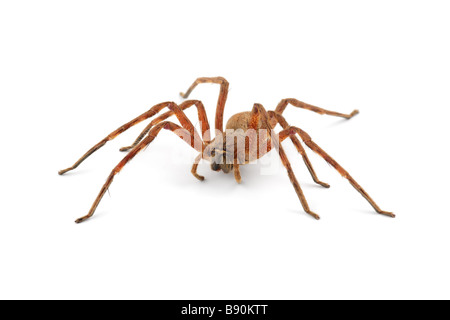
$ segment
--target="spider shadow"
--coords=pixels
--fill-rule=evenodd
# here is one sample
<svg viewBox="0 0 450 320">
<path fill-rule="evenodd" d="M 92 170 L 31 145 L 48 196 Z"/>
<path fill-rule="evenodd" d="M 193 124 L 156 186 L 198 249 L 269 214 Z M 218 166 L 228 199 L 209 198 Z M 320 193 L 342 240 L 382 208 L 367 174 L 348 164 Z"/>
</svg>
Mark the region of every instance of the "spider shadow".
<svg viewBox="0 0 450 320">
<path fill-rule="evenodd" d="M 300 207 L 295 209 L 293 208 L 286 208 L 286 210 L 285 211 L 291 214 L 298 216 L 300 216 L 301 219 L 306 219 L 312 221 L 317 221 L 314 217 L 309 214 L 305 212 L 301 206 L 298 206 Z"/>
<path fill-rule="evenodd" d="M 59 175 L 63 177 L 69 176 L 72 176 L 85 175 L 92 171 L 91 170 L 81 169 L 77 169 L 79 168 L 65 172 L 63 175 Z"/>
<path fill-rule="evenodd" d="M 326 188 L 316 183 L 304 182 L 302 182 L 301 185 L 302 187 L 311 188 L 322 189 L 320 190 L 324 189 L 326 190 L 331 188 L 331 185 L 330 188 Z"/>
<path fill-rule="evenodd" d="M 257 188 L 266 189 L 267 186 L 261 180 L 267 181 L 267 183 L 272 183 L 272 181 L 280 179 L 287 183 L 288 186 L 290 183 L 285 169 L 282 165 L 271 174 L 262 174 L 264 167 L 261 163 L 256 162 L 241 167 L 242 183 L 248 185 L 253 188 Z M 326 189 L 330 189 L 313 182 L 304 182 L 300 182 L 302 188 L 304 187 L 307 189 L 311 188 L 328 190 Z M 234 180 L 233 174 L 231 175 Z M 274 160 L 277 161 L 278 159 Z"/>
<path fill-rule="evenodd" d="M 95 212 L 95 214 L 88 219 L 80 223 L 74 223 L 77 225 L 83 225 L 87 223 L 90 223 L 92 220 L 96 221 L 99 217 L 102 218 L 106 212 L 104 211 L 97 211 L 99 212 Z M 74 220 L 75 222 L 75 219 Z"/>
<path fill-rule="evenodd" d="M 392 219 L 392 217 L 382 214 L 378 214 L 376 211 L 368 209 L 363 209 L 358 208 L 351 210 L 358 213 L 369 214 L 379 216 L 380 216 L 387 219 Z"/>
<path fill-rule="evenodd" d="M 353 119 L 337 118 L 329 124 L 323 127 L 326 128 L 332 128 L 341 126 L 348 122 L 348 121 Z"/>
</svg>

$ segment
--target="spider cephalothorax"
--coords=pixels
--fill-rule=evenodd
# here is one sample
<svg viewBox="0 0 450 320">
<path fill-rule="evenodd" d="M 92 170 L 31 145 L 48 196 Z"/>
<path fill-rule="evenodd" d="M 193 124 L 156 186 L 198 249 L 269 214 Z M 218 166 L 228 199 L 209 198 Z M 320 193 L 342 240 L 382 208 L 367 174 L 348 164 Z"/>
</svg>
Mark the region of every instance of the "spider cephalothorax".
<svg viewBox="0 0 450 320">
<path fill-rule="evenodd" d="M 266 111 L 262 105 L 255 103 L 251 111 L 243 112 L 233 115 L 227 123 L 225 132 L 223 128 L 223 113 L 227 97 L 229 84 L 223 77 L 212 78 L 198 78 L 191 86 L 186 93 L 181 93 L 182 98 L 187 98 L 197 85 L 203 83 L 213 83 L 220 84 L 220 92 L 216 109 L 215 125 L 216 137 L 211 140 L 209 124 L 205 109 L 201 101 L 195 100 L 188 100 L 178 105 L 173 102 L 164 102 L 156 105 L 146 112 L 115 130 L 85 153 L 74 165 L 66 169 L 59 171 L 60 175 L 74 169 L 88 157 L 106 143 L 136 124 L 157 115 L 146 127 L 131 146 L 121 148 L 120 151 L 130 151 L 111 172 L 91 208 L 88 214 L 75 221 L 79 223 L 91 217 L 94 213 L 100 201 L 112 182 L 115 175 L 137 154 L 146 148 L 163 129 L 171 131 L 178 135 L 199 153 L 194 162 L 191 171 L 196 178 L 203 181 L 204 177 L 197 173 L 199 162 L 203 159 L 211 162 L 211 170 L 228 173 L 232 171 L 237 182 L 241 183 L 240 167 L 265 155 L 273 149 L 278 153 L 305 212 L 319 220 L 319 215 L 311 211 L 301 188 L 294 174 L 289 161 L 281 144 L 285 139 L 289 138 L 297 149 L 315 182 L 324 187 L 329 188 L 328 184 L 323 182 L 318 179 L 301 142 L 320 156 L 340 173 L 372 206 L 379 214 L 395 217 L 393 213 L 381 210 L 363 188 L 352 178 L 350 174 L 313 141 L 307 133 L 298 127 L 290 126 L 282 115 L 288 104 L 322 114 L 341 117 L 349 119 L 359 112 L 355 109 L 350 115 L 331 111 L 308 104 L 295 99 L 282 99 L 274 111 Z M 197 108 L 199 121 L 201 125 L 201 136 L 183 111 L 193 106 Z M 166 120 L 175 115 L 181 125 Z M 284 129 L 276 135 L 274 128 L 278 124 Z M 160 113 L 167 108 L 166 112 Z"/>
<path fill-rule="evenodd" d="M 211 143 L 211 144 L 207 146 L 205 150 L 203 159 L 211 161 L 211 169 L 214 171 L 222 171 L 225 173 L 230 173 L 233 169 L 233 154 L 227 152 L 226 146 L 226 142 L 218 141 L 217 142 L 215 138 Z"/>
<path fill-rule="evenodd" d="M 242 134 L 242 130 L 237 130 L 229 129 L 222 134 L 219 133 L 206 147 L 203 154 L 203 159 L 211 162 L 211 169 L 214 171 L 222 171 L 225 173 L 230 173 L 233 169 L 235 164 L 239 165 L 246 163 L 245 154 L 245 142 L 246 137 Z M 248 137 L 247 139 L 247 145 L 248 143 Z"/>
</svg>

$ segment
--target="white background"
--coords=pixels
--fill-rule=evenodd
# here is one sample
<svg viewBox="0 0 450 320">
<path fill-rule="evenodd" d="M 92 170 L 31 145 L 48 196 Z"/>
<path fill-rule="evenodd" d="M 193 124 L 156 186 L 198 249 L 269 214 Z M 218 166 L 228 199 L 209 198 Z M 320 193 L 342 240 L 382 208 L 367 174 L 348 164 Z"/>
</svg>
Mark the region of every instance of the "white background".
<svg viewBox="0 0 450 320">
<path fill-rule="evenodd" d="M 0 2 L 0 89 L 2 153 L 0 160 L 0 298 L 87 299 L 385 299 L 450 298 L 449 254 L 448 163 L 450 57 L 448 1 L 159 1 L 4 1 Z M 236 184 L 232 175 L 214 172 L 203 162 L 198 169 L 207 179 L 200 183 L 189 173 L 195 152 L 166 130 L 143 153 L 138 155 L 116 178 L 92 219 L 77 226 L 73 221 L 86 213 L 111 169 L 125 156 L 117 150 L 133 141 L 145 124 L 135 127 L 108 144 L 67 176 L 59 176 L 56 171 L 67 167 L 110 132 L 160 101 L 181 101 L 177 92 L 184 91 L 199 76 L 224 76 L 231 82 L 225 117 L 250 109 L 255 101 L 272 110 L 281 98 L 292 97 L 342 113 L 357 108 L 362 112 L 350 122 L 289 107 L 285 114 L 289 122 L 306 130 L 314 140 L 347 169 L 383 209 L 397 213 L 396 220 L 375 214 L 368 203 L 335 170 L 310 151 L 310 157 L 320 179 L 331 184 L 330 190 L 315 186 L 295 149 L 287 140 L 284 145 L 311 208 L 323 217 L 319 222 L 304 213 L 282 165 L 271 175 L 262 175 L 258 163 L 242 168 L 242 185 Z M 216 85 L 202 85 L 191 94 L 205 103 L 212 124 L 218 90 Z M 188 113 L 195 124 L 195 110 Z"/>
</svg>

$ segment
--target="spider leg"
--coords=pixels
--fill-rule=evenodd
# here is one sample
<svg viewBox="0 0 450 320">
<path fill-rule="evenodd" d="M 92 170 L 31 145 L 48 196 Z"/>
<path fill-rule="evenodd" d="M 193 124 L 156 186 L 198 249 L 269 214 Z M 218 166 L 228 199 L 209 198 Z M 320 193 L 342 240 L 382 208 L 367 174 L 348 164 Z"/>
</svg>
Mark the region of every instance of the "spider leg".
<svg viewBox="0 0 450 320">
<path fill-rule="evenodd" d="M 220 84 L 220 91 L 217 104 L 216 111 L 215 125 L 215 129 L 223 133 L 223 114 L 228 93 L 229 84 L 227 80 L 222 77 L 200 77 L 195 80 L 193 84 L 189 87 L 186 93 L 180 93 L 182 98 L 188 98 L 190 94 L 198 84 L 205 83 L 211 83 Z"/>
<path fill-rule="evenodd" d="M 92 154 L 99 149 L 109 141 L 113 139 L 133 126 L 153 116 L 162 110 L 163 108 L 168 107 L 177 117 L 184 128 L 188 129 L 190 133 L 194 136 L 196 141 L 201 141 L 201 140 L 192 124 L 186 116 L 181 110 L 178 105 L 173 102 L 163 102 L 152 107 L 151 109 L 115 130 L 86 152 L 75 164 L 68 168 L 57 172 L 61 175 L 76 168 L 87 158 Z"/>
<path fill-rule="evenodd" d="M 87 158 L 92 154 L 99 149 L 109 141 L 113 139 L 131 127 L 155 115 L 162 109 L 173 102 L 164 102 L 154 106 L 146 112 L 135 118 L 129 122 L 123 125 L 111 133 L 90 149 L 73 165 L 67 169 L 61 170 L 58 173 L 61 175 L 67 172 L 76 168 Z"/>
<path fill-rule="evenodd" d="M 240 167 L 238 163 L 236 161 L 233 166 L 234 175 L 236 182 L 240 184 L 242 180 L 241 178 L 240 171 Z"/>
<path fill-rule="evenodd" d="M 269 122 L 269 118 L 267 112 L 261 104 L 255 104 L 252 110 L 252 115 L 250 121 L 249 128 L 256 129 L 261 118 L 264 127 L 269 131 L 269 137 L 271 137 L 271 141 L 273 146 L 277 151 L 283 164 L 287 171 L 290 180 L 300 201 L 305 212 L 311 215 L 316 219 L 320 219 L 319 215 L 311 211 L 299 183 L 296 178 L 286 154 L 282 146 L 274 134 Z"/>
<path fill-rule="evenodd" d="M 306 153 L 306 152 L 301 143 L 295 135 L 289 135 L 290 138 L 297 150 L 301 155 L 305 164 L 311 175 L 313 180 L 318 184 L 326 188 L 330 188 L 330 185 L 326 183 L 319 180 Z M 270 119 L 274 119 L 281 125 L 283 129 L 287 129 L 290 126 L 282 115 L 273 111 L 268 111 L 268 116 L 269 114 Z M 279 137 L 280 142 L 283 140 Z"/>
<path fill-rule="evenodd" d="M 202 176 L 198 174 L 197 175 L 197 170 L 199 163 L 202 158 L 202 153 L 200 153 L 196 158 L 192 167 L 191 172 L 198 180 L 203 181 L 205 178 Z"/>
<path fill-rule="evenodd" d="M 318 107 L 305 103 L 296 99 L 290 98 L 281 100 L 275 110 L 275 112 L 280 113 L 281 115 L 286 108 L 289 103 L 295 107 L 296 107 L 308 110 L 315 112 L 319 114 L 324 114 L 333 116 L 342 117 L 348 119 L 352 118 L 355 115 L 359 113 L 359 111 L 355 110 L 349 114 L 345 114 L 333 111 L 331 111 Z"/>
<path fill-rule="evenodd" d="M 188 130 L 177 125 L 177 124 L 170 122 L 166 121 L 160 123 L 153 127 L 147 136 L 134 148 L 121 160 L 111 172 L 90 209 L 87 215 L 80 218 L 75 221 L 76 223 L 80 223 L 86 220 L 92 216 L 105 193 L 107 191 L 113 180 L 115 175 L 121 171 L 123 167 L 141 151 L 146 147 L 153 141 L 163 128 L 171 131 L 190 144 L 194 148 L 196 148 L 192 134 L 190 134 Z"/>
<path fill-rule="evenodd" d="M 361 186 L 352 178 L 350 174 L 331 157 L 322 149 L 315 143 L 313 142 L 311 138 L 306 132 L 299 128 L 291 126 L 284 131 L 290 132 L 291 135 L 298 134 L 306 145 L 312 150 L 322 157 L 322 158 L 337 170 L 343 177 L 347 179 L 352 186 L 368 201 L 377 213 L 385 215 L 392 217 L 396 217 L 393 213 L 381 210 L 379 206 L 375 202 Z"/>
<path fill-rule="evenodd" d="M 205 143 L 208 144 L 210 140 L 210 128 L 209 123 L 204 106 L 202 102 L 198 100 L 188 100 L 179 105 L 183 111 L 194 105 L 198 108 L 198 116 L 200 123 L 202 132 L 202 136 Z M 119 151 L 127 151 L 135 147 L 145 136 L 149 132 L 152 127 L 161 122 L 165 120 L 174 114 L 174 111 L 169 111 L 156 118 L 148 124 L 145 128 L 131 145 L 126 147 L 122 147 Z"/>
</svg>

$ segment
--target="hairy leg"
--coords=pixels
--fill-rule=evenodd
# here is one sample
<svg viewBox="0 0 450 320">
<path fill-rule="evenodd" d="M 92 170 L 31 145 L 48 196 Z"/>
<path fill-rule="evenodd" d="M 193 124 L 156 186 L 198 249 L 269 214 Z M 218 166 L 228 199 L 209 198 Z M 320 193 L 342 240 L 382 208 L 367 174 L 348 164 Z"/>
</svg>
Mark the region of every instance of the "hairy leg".
<svg viewBox="0 0 450 320">
<path fill-rule="evenodd" d="M 229 84 L 227 80 L 222 77 L 200 77 L 195 80 L 193 84 L 189 87 L 186 93 L 180 93 L 182 98 L 188 98 L 190 94 L 198 84 L 205 83 L 211 83 L 220 84 L 220 91 L 217 104 L 216 111 L 215 125 L 215 129 L 223 133 L 223 114 L 228 93 Z"/>
<path fill-rule="evenodd" d="M 61 175 L 78 167 L 83 161 L 108 142 L 127 130 L 131 127 L 153 116 L 159 112 L 166 107 L 170 110 L 175 114 L 182 125 L 185 128 L 191 133 L 196 141 L 202 141 L 197 132 L 192 124 L 180 108 L 180 107 L 173 102 L 164 102 L 159 104 L 152 107 L 151 109 L 115 130 L 86 152 L 75 164 L 68 168 L 57 172 Z"/>
<path fill-rule="evenodd" d="M 198 180 L 203 181 L 205 178 L 197 173 L 197 169 L 201 159 L 202 159 L 202 153 L 201 153 L 195 158 L 194 163 L 192 167 L 191 172 Z"/>
<path fill-rule="evenodd" d="M 283 112 L 286 108 L 289 103 L 295 107 L 296 107 L 312 111 L 320 114 L 324 114 L 333 116 L 342 117 L 348 119 L 352 118 L 355 115 L 359 113 L 358 109 L 353 111 L 353 112 L 349 114 L 345 114 L 333 111 L 331 111 L 318 107 L 305 103 L 296 99 L 290 98 L 286 99 L 281 100 L 275 110 L 277 113 L 282 114 Z"/>
<path fill-rule="evenodd" d="M 209 143 L 211 139 L 210 134 L 210 128 L 209 123 L 204 106 L 202 102 L 198 100 L 189 100 L 185 101 L 179 105 L 183 111 L 194 105 L 197 107 L 198 113 L 198 117 L 200 122 L 202 133 L 202 137 L 205 143 Z M 126 147 L 122 147 L 119 151 L 127 151 L 135 147 L 145 136 L 149 132 L 152 127 L 161 122 L 165 120 L 175 113 L 172 111 L 168 111 L 151 121 L 145 128 L 131 145 Z"/>
<path fill-rule="evenodd" d="M 306 153 L 306 152 L 301 143 L 295 135 L 290 135 L 289 137 L 299 153 L 300 153 L 306 166 L 310 173 L 314 182 L 326 188 L 330 188 L 330 185 L 326 183 L 319 180 Z M 274 119 L 281 125 L 284 130 L 290 126 L 282 115 L 273 111 L 268 111 L 268 116 L 269 114 L 270 119 Z M 280 136 L 280 141 L 282 141 L 281 138 Z"/>
<path fill-rule="evenodd" d="M 287 170 L 288 176 L 295 190 L 305 212 L 311 215 L 316 219 L 320 219 L 319 215 L 311 211 L 299 183 L 296 178 L 286 154 L 282 146 L 277 139 L 271 138 L 273 147 L 276 149 L 284 166 Z M 269 131 L 269 137 L 275 137 L 271 128 L 269 121 L 269 117 L 266 111 L 262 105 L 255 103 L 252 111 L 252 115 L 250 121 L 249 128 L 255 129 L 258 127 L 259 119 L 261 119 L 265 128 Z"/>
<path fill-rule="evenodd" d="M 107 191 L 113 180 L 115 175 L 121 171 L 123 167 L 141 151 L 151 143 L 163 128 L 171 131 L 179 135 L 182 139 L 186 141 L 186 137 L 190 136 L 190 145 L 195 148 L 193 140 L 188 130 L 181 127 L 171 122 L 161 122 L 153 128 L 151 130 L 144 140 L 142 141 L 123 158 L 119 163 L 112 171 L 100 191 L 100 192 L 91 207 L 87 215 L 80 218 L 75 221 L 76 223 L 80 223 L 86 220 L 92 216 L 105 193 Z"/>
<path fill-rule="evenodd" d="M 233 166 L 234 175 L 236 182 L 240 184 L 242 180 L 241 177 L 240 172 L 240 168 L 239 164 L 235 162 Z"/>
<path fill-rule="evenodd" d="M 123 125 L 111 133 L 90 149 L 73 165 L 67 169 L 61 170 L 58 173 L 61 175 L 67 172 L 76 168 L 87 158 L 92 154 L 99 149 L 109 141 L 113 139 L 133 126 L 153 116 L 165 107 L 174 102 L 164 102 L 154 106 L 146 112 L 135 118 L 129 122 Z"/>
<path fill-rule="evenodd" d="M 322 158 L 337 170 L 343 177 L 347 179 L 352 186 L 368 201 L 377 213 L 385 215 L 392 217 L 396 217 L 393 213 L 381 210 L 379 206 L 375 202 L 361 186 L 352 178 L 350 174 L 331 157 L 322 149 L 315 143 L 313 142 L 311 138 L 306 132 L 299 128 L 295 127 L 290 127 L 285 130 L 292 134 L 298 134 L 306 145 L 312 150 L 322 157 Z"/>
</svg>

